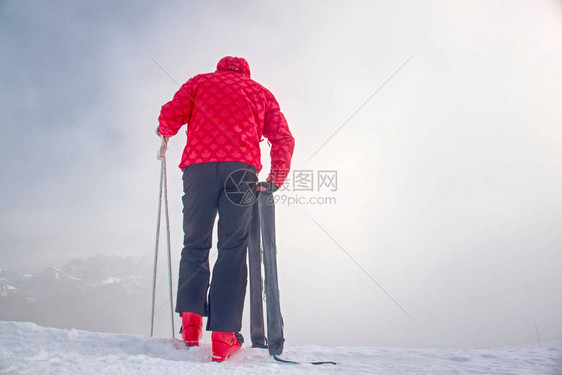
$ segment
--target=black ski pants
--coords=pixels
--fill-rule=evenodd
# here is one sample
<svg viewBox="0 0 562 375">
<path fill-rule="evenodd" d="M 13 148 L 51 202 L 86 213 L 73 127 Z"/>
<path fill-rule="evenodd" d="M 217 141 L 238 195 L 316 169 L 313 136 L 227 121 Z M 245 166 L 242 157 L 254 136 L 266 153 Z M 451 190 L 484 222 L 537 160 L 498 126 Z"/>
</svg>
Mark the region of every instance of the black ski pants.
<svg viewBox="0 0 562 375">
<path fill-rule="evenodd" d="M 184 247 L 182 251 L 180 264 L 177 297 L 176 312 L 194 312 L 208 317 L 207 331 L 237 332 L 241 330 L 243 309 L 247 283 L 247 272 L 246 257 L 252 213 L 252 205 L 241 202 L 248 192 L 255 194 L 257 177 L 253 166 L 237 161 L 192 164 L 186 167 L 183 173 L 183 213 Z M 219 216 L 218 225 L 218 256 L 215 263 L 210 284 L 209 252 L 212 246 L 212 233 L 217 211 Z M 254 179 L 253 183 L 248 183 L 249 179 Z"/>
</svg>

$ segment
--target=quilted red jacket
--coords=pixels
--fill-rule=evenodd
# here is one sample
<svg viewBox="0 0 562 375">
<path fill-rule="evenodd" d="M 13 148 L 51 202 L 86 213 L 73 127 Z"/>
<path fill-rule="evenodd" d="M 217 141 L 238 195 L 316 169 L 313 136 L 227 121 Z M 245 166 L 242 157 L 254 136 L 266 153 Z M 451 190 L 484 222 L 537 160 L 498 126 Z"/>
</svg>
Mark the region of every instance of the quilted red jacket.
<svg viewBox="0 0 562 375">
<path fill-rule="evenodd" d="M 264 87 L 250 78 L 250 70 L 245 58 L 225 57 L 218 62 L 216 72 L 198 75 L 187 81 L 174 96 L 172 100 L 162 107 L 159 119 L 159 130 L 162 135 L 167 137 L 175 135 L 184 124 L 188 124 L 187 131 L 187 142 L 180 165 L 181 169 L 191 164 L 221 161 L 240 161 L 255 166 L 258 172 L 262 169 L 259 143 L 264 136 L 271 143 L 271 170 L 267 180 L 280 187 L 288 174 L 294 147 L 294 140 L 274 95 Z"/>
</svg>

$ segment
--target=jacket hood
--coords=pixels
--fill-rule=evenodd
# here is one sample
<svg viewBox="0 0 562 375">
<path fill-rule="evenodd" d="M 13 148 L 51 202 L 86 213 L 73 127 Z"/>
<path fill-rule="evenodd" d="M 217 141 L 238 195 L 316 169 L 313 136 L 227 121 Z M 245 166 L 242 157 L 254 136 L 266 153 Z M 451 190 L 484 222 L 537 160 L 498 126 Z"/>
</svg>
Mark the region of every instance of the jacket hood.
<svg viewBox="0 0 562 375">
<path fill-rule="evenodd" d="M 245 59 L 237 57 L 228 56 L 221 59 L 217 65 L 217 71 L 224 71 L 231 70 L 236 71 L 242 73 L 250 78 L 250 69 L 249 65 Z"/>
</svg>

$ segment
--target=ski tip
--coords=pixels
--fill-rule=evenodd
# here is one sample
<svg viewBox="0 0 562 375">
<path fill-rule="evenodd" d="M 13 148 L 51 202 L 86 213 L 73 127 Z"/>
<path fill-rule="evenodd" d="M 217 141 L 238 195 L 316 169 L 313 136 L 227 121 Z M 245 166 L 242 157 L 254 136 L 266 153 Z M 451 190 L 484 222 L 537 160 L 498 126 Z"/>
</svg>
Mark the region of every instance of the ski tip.
<svg viewBox="0 0 562 375">
<path fill-rule="evenodd" d="M 325 361 L 309 362 L 305 362 L 303 363 L 295 361 L 287 360 L 280 358 L 276 355 L 273 355 L 273 358 L 277 361 L 282 363 L 291 364 L 302 364 L 321 365 L 329 364 L 333 365 L 337 365 L 337 363 L 332 361 Z"/>
</svg>

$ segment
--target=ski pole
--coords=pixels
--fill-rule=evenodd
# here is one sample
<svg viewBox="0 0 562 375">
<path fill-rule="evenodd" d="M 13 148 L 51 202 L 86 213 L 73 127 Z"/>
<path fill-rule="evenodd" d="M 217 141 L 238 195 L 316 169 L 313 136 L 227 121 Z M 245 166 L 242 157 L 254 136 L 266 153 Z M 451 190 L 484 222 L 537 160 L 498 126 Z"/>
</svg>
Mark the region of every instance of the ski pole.
<svg viewBox="0 0 562 375">
<path fill-rule="evenodd" d="M 163 174 L 164 170 L 162 165 L 160 175 L 160 179 L 159 190 L 160 188 L 159 196 L 158 211 L 156 231 L 156 238 L 154 258 L 153 282 L 152 295 L 152 303 L 151 322 L 150 337 L 153 337 L 154 329 L 155 302 L 156 283 L 157 275 L 157 270 L 158 254 L 160 226 L 161 212 L 162 201 L 163 179 Z M 157 154 L 158 159 L 161 154 Z"/>
<path fill-rule="evenodd" d="M 174 318 L 173 295 L 172 277 L 171 254 L 170 224 L 169 221 L 168 196 L 167 191 L 167 182 L 166 163 L 165 156 L 162 161 L 163 166 L 164 184 L 164 195 L 166 223 L 167 247 L 168 269 L 169 293 L 171 325 L 172 333 L 172 338 L 176 339 L 175 338 Z"/>
<path fill-rule="evenodd" d="M 161 162 L 160 184 L 157 222 L 155 248 L 153 278 L 152 303 L 151 324 L 151 332 L 150 336 L 153 337 L 154 329 L 155 301 L 156 289 L 157 269 L 160 228 L 162 205 L 162 198 L 164 194 L 164 205 L 166 220 L 168 268 L 169 284 L 169 295 L 171 314 L 172 337 L 175 338 L 172 291 L 171 249 L 170 232 L 167 192 L 167 179 L 165 154 L 167 147 L 168 137 L 162 137 L 162 141 L 157 157 Z"/>
</svg>

